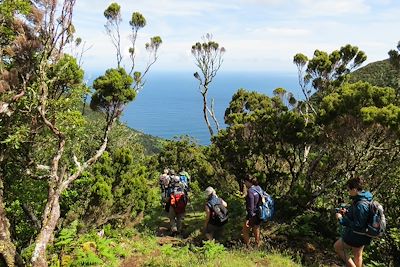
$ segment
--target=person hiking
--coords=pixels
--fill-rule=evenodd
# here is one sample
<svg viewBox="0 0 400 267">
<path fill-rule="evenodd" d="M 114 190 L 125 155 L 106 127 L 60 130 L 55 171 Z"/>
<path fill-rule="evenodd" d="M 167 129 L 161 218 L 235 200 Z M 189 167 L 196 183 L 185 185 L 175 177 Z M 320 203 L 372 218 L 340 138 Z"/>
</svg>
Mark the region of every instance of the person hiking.
<svg viewBox="0 0 400 267">
<path fill-rule="evenodd" d="M 244 182 L 246 186 L 247 190 L 246 198 L 246 209 L 247 213 L 245 222 L 242 229 L 243 240 L 246 246 L 250 248 L 250 229 L 253 232 L 255 239 L 256 246 L 259 247 L 260 245 L 260 227 L 261 221 L 257 215 L 258 207 L 260 199 L 260 196 L 258 192 L 262 191 L 261 187 L 258 184 L 257 180 L 250 175 L 246 175 Z"/>
<path fill-rule="evenodd" d="M 204 230 L 205 236 L 208 240 L 219 239 L 221 238 L 223 230 L 223 226 L 224 226 L 228 219 L 227 208 L 227 203 L 223 199 L 218 197 L 215 191 L 212 187 L 207 187 L 205 192 L 207 199 L 205 206 L 206 217 L 204 226 Z"/>
<path fill-rule="evenodd" d="M 336 252 L 348 267 L 362 267 L 362 254 L 365 245 L 369 245 L 371 241 L 371 237 L 370 237 L 361 233 L 366 230 L 369 213 L 369 202 L 371 202 L 373 198 L 371 193 L 363 190 L 363 180 L 360 176 L 349 180 L 346 184 L 350 198 L 352 199 L 352 204 L 347 210 L 342 208 L 336 213 L 336 217 L 341 225 L 345 227 L 341 238 L 336 241 L 334 245 L 334 248 Z M 345 251 L 351 249 L 352 251 L 354 259 L 350 258 L 350 254 Z"/>
<path fill-rule="evenodd" d="M 180 176 L 175 175 L 174 169 L 169 171 L 170 181 L 168 191 L 169 196 L 167 204 L 168 208 L 168 213 L 170 221 L 170 226 L 172 235 L 176 235 L 181 232 L 182 228 L 182 222 L 185 214 L 185 210 L 188 200 L 184 190 L 184 186 L 180 180 Z"/>
<path fill-rule="evenodd" d="M 163 174 L 160 175 L 159 182 L 161 193 L 161 200 L 164 206 L 168 196 L 168 188 L 170 180 L 169 174 L 169 169 L 165 168 L 167 169 L 164 169 Z"/>
<path fill-rule="evenodd" d="M 185 191 L 188 196 L 188 192 L 190 192 L 190 177 L 189 173 L 184 170 L 186 169 L 182 167 L 179 173 L 180 179 L 180 180 L 185 186 Z"/>
</svg>

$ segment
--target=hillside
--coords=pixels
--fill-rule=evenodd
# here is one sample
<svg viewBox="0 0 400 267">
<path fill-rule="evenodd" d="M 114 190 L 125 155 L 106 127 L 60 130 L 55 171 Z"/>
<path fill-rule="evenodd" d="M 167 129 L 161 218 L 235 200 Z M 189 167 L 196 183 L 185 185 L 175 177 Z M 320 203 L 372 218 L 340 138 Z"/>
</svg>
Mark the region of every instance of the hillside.
<svg viewBox="0 0 400 267">
<path fill-rule="evenodd" d="M 115 126 L 112 130 L 110 139 L 120 139 L 124 142 L 131 141 L 129 142 L 138 143 L 143 146 L 145 155 L 151 155 L 159 153 L 161 149 L 161 144 L 164 139 L 150 135 L 146 134 L 131 128 L 124 123 L 118 121 Z M 91 121 L 91 123 L 95 125 L 102 124 L 104 120 L 102 113 L 91 110 L 88 106 L 85 106 L 84 111 L 85 116 Z M 115 141 L 112 141 L 110 145 Z"/>
<path fill-rule="evenodd" d="M 398 73 L 391 65 L 388 59 L 379 61 L 373 62 L 351 73 L 350 80 L 351 83 L 354 83 L 358 81 L 364 81 L 368 82 L 373 85 L 383 87 L 387 86 L 391 87 L 396 88 L 398 83 L 397 81 L 398 77 Z"/>
</svg>

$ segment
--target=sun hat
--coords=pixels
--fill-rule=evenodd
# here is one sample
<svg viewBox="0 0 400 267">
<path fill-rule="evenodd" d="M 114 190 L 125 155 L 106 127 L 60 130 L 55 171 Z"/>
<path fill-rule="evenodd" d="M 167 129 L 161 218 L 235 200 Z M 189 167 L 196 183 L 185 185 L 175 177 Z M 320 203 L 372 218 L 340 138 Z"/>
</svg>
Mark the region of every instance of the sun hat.
<svg viewBox="0 0 400 267">
<path fill-rule="evenodd" d="M 205 193 L 207 197 L 211 195 L 211 194 L 215 194 L 215 190 L 210 186 L 206 188 Z"/>
</svg>

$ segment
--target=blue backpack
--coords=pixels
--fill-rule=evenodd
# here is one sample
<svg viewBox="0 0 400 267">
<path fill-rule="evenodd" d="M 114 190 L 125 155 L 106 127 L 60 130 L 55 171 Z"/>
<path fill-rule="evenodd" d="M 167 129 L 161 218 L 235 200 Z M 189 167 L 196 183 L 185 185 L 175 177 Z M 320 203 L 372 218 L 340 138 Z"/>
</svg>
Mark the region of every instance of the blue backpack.
<svg viewBox="0 0 400 267">
<path fill-rule="evenodd" d="M 383 236 L 386 229 L 386 219 L 384 213 L 383 207 L 382 206 L 379 202 L 375 201 L 360 200 L 357 204 L 361 202 L 363 202 L 367 204 L 369 208 L 369 211 L 367 223 L 365 231 L 361 232 L 355 231 L 353 229 L 353 232 L 360 234 L 366 235 L 373 238 L 378 238 Z M 353 217 L 355 217 L 354 212 L 354 207 L 353 210 Z"/>
<path fill-rule="evenodd" d="M 260 195 L 259 205 L 257 215 L 258 217 L 262 222 L 271 221 L 274 215 L 275 210 L 275 206 L 273 198 L 263 190 L 262 189 L 260 193 L 258 190 L 254 190 Z"/>
<path fill-rule="evenodd" d="M 180 182 L 185 186 L 185 190 L 187 191 L 190 191 L 189 180 L 187 176 L 185 175 L 180 175 Z"/>
<path fill-rule="evenodd" d="M 180 175 L 180 182 L 185 183 L 183 184 L 188 185 L 188 177 L 187 179 L 186 175 Z"/>
</svg>

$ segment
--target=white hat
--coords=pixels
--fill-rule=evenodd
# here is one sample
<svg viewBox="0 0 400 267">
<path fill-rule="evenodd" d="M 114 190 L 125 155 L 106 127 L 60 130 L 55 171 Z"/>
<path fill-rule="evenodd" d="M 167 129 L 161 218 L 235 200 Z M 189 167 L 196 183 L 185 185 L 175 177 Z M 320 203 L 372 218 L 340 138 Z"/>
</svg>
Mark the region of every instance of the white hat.
<svg viewBox="0 0 400 267">
<path fill-rule="evenodd" d="M 211 195 L 211 194 L 215 194 L 215 190 L 210 186 L 206 188 L 205 193 L 207 197 Z"/>
</svg>

